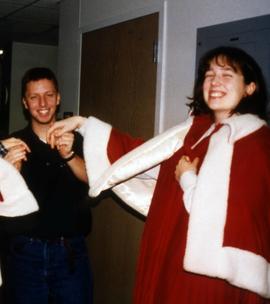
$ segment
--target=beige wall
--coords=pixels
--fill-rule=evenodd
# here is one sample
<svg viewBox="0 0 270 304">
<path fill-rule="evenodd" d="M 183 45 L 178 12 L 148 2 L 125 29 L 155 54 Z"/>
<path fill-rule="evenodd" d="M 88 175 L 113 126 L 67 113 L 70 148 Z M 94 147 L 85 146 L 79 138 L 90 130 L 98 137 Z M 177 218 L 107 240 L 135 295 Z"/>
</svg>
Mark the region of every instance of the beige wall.
<svg viewBox="0 0 270 304">
<path fill-rule="evenodd" d="M 165 55 L 163 59 L 163 75 L 159 80 L 165 79 L 162 84 L 158 83 L 158 90 L 162 90 L 161 103 L 156 118 L 158 120 L 159 130 L 166 129 L 182 120 L 187 116 L 186 97 L 191 94 L 193 83 L 195 62 L 196 40 L 196 28 L 227 22 L 263 15 L 270 14 L 269 0 L 226 0 L 167 0 L 167 17 L 164 24 L 167 28 L 164 47 Z M 61 85 L 66 97 L 64 101 L 67 109 L 71 108 L 78 109 L 79 89 L 80 33 L 88 29 L 116 23 L 135 16 L 146 14 L 150 11 L 160 10 L 163 6 L 163 0 L 134 0 L 130 1 L 122 0 L 61 0 L 61 19 L 59 53 L 59 70 L 62 76 Z M 71 45 L 72 50 L 67 50 L 66 45 Z"/>
</svg>

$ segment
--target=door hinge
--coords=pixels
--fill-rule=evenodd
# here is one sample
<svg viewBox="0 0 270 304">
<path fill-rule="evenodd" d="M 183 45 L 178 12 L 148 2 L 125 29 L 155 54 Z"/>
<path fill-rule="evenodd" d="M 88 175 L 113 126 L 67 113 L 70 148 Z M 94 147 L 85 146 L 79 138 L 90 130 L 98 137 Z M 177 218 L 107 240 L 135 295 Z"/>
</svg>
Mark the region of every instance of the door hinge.
<svg viewBox="0 0 270 304">
<path fill-rule="evenodd" d="M 157 63 L 158 61 L 158 43 L 159 42 L 155 41 L 153 43 L 153 63 Z"/>
</svg>

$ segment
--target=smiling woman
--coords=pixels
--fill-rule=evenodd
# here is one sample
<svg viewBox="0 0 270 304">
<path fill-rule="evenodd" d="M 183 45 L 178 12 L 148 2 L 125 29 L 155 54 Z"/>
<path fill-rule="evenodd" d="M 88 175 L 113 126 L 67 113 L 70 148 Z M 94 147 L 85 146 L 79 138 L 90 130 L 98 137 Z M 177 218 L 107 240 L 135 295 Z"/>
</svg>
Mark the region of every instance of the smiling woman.
<svg viewBox="0 0 270 304">
<path fill-rule="evenodd" d="M 80 127 L 80 131 L 84 138 L 85 157 L 90 184 L 90 194 L 94 196 L 106 189 L 111 188 L 121 199 L 141 213 L 147 215 L 140 251 L 133 303 L 142 304 L 170 303 L 195 304 L 270 304 L 270 244 L 270 191 L 270 130 L 262 118 L 266 116 L 266 91 L 262 75 L 257 64 L 248 54 L 237 48 L 221 47 L 209 52 L 202 58 L 191 104 L 191 116 L 187 121 L 163 133 L 143 144 L 113 128 L 109 125 L 94 118 L 71 117 L 66 120 L 56 122 L 49 130 L 49 142 L 54 143 L 53 137 L 59 136 L 64 132 Z"/>
<path fill-rule="evenodd" d="M 194 115 L 205 113 L 214 113 L 211 108 L 210 104 L 216 105 L 221 107 L 223 103 L 228 103 L 227 107 L 232 109 L 225 116 L 235 113 L 253 113 L 266 120 L 266 113 L 267 97 L 265 81 L 260 68 L 254 59 L 242 50 L 237 48 L 229 47 L 220 47 L 207 52 L 200 60 L 198 71 L 198 76 L 196 80 L 192 101 L 189 105 Z"/>
</svg>

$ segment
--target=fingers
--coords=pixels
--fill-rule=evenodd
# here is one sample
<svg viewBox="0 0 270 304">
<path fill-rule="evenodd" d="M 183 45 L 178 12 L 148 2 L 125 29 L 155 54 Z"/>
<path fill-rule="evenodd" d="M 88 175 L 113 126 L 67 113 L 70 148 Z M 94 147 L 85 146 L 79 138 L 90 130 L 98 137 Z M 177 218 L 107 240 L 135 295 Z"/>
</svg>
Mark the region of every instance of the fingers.
<svg viewBox="0 0 270 304">
<path fill-rule="evenodd" d="M 62 135 L 61 133 L 61 129 L 56 128 L 56 130 L 54 127 L 54 126 L 50 128 L 47 133 L 46 138 L 48 145 L 49 143 L 52 149 L 55 148 L 57 141 L 58 138 Z"/>
<path fill-rule="evenodd" d="M 69 147 L 71 148 L 73 144 L 74 140 L 74 134 L 72 133 L 64 133 L 63 135 L 55 139 L 55 143 L 57 147 L 57 149 L 61 148 L 63 146 Z"/>
<path fill-rule="evenodd" d="M 180 159 L 176 167 L 175 172 L 175 177 L 178 182 L 183 173 L 187 171 L 192 171 L 190 170 L 197 172 L 199 162 L 199 158 L 197 157 L 192 160 L 194 161 L 191 161 L 189 156 L 185 155 L 183 155 Z"/>
<path fill-rule="evenodd" d="M 64 124 L 63 121 L 59 121 L 55 122 L 48 130 L 47 133 L 47 137 L 50 138 L 52 134 L 59 136 L 61 136 L 61 131 L 65 132 L 64 128 Z"/>
<path fill-rule="evenodd" d="M 48 144 L 50 144 L 51 148 L 55 148 L 62 140 L 63 142 L 63 137 L 65 133 L 66 132 L 64 128 L 60 128 L 56 126 L 58 125 L 53 125 L 48 131 L 46 137 Z"/>
<path fill-rule="evenodd" d="M 183 163 L 186 162 L 186 163 L 190 163 L 190 159 L 189 156 L 184 155 L 180 158 L 179 162 Z"/>
<path fill-rule="evenodd" d="M 198 167 L 199 162 L 199 158 L 198 157 L 194 158 L 194 160 L 192 161 L 192 165 L 196 168 Z"/>
<path fill-rule="evenodd" d="M 22 161 L 18 161 L 13 164 L 15 168 L 19 171 L 21 170 L 22 165 Z"/>
<path fill-rule="evenodd" d="M 85 119 L 79 116 L 74 116 L 66 119 L 61 120 L 54 123 L 49 129 L 47 133 L 47 141 L 50 142 L 52 141 L 52 136 L 56 137 L 60 137 L 61 136 L 65 133 L 68 132 L 73 131 L 77 128 L 81 126 Z"/>
<path fill-rule="evenodd" d="M 62 136 L 64 133 L 73 131 L 78 128 L 80 128 L 86 121 L 88 119 L 81 116 L 73 116 L 56 122 L 51 126 L 47 132 L 47 141 L 52 147 L 53 148 L 55 144 L 55 138 Z"/>
<path fill-rule="evenodd" d="M 4 158 L 4 159 L 8 161 L 13 165 L 14 165 L 19 162 L 28 160 L 27 159 L 27 152 L 24 146 L 20 145 L 21 146 L 17 146 L 10 148 L 8 152 Z"/>
<path fill-rule="evenodd" d="M 197 157 L 194 158 L 193 161 L 191 161 L 189 156 L 188 156 L 185 155 L 181 157 L 178 164 L 191 164 L 194 168 L 198 168 L 197 167 L 199 163 L 199 158 Z"/>
<path fill-rule="evenodd" d="M 51 148 L 54 148 L 56 145 L 57 140 L 64 132 L 65 134 L 65 130 L 64 126 L 63 121 L 56 121 L 48 130 L 46 136 L 47 143 L 50 144 Z"/>
<path fill-rule="evenodd" d="M 2 142 L 3 144 L 7 150 L 8 150 L 16 146 L 20 146 L 19 145 L 24 147 L 24 149 L 28 152 L 30 152 L 30 149 L 25 142 L 20 139 L 12 137 L 4 140 L 2 140 Z"/>
<path fill-rule="evenodd" d="M 55 140 L 55 145 L 57 149 L 61 156 L 61 157 L 65 158 L 71 153 L 73 145 L 74 139 L 74 134 L 69 132 L 67 133 L 65 133 L 61 136 Z"/>
</svg>

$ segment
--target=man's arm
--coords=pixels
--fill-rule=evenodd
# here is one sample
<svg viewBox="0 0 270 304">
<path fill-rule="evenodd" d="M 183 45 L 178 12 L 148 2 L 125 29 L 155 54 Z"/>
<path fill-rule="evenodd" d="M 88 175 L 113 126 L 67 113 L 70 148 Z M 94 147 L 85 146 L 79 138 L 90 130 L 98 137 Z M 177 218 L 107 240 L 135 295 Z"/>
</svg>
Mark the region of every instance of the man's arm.
<svg viewBox="0 0 270 304">
<path fill-rule="evenodd" d="M 70 168 L 76 177 L 80 180 L 84 182 L 88 183 L 87 173 L 86 172 L 85 163 L 82 157 L 76 153 L 77 152 L 73 150 L 75 137 L 74 133 L 68 132 L 67 132 L 56 138 L 55 144 L 58 151 L 60 155 Z"/>
<path fill-rule="evenodd" d="M 76 155 L 75 152 L 72 151 L 74 154 L 72 155 L 72 159 L 67 161 L 66 162 L 76 177 L 80 180 L 86 183 L 88 183 L 88 179 L 86 171 L 85 163 L 83 159 L 80 156 Z"/>
</svg>

